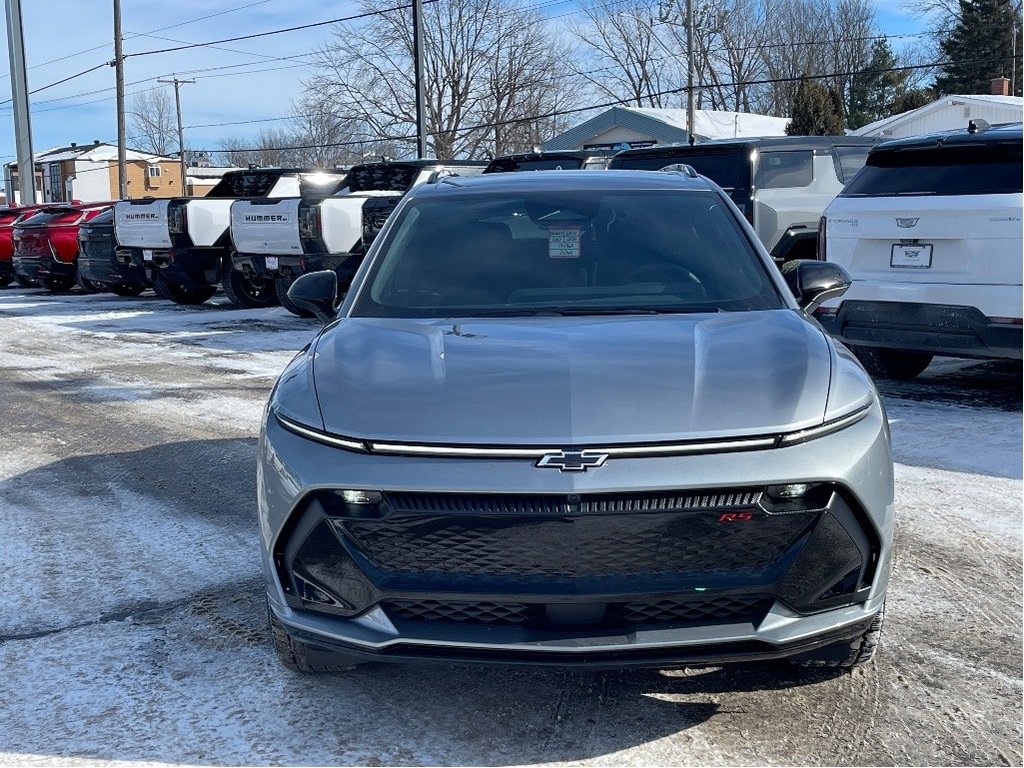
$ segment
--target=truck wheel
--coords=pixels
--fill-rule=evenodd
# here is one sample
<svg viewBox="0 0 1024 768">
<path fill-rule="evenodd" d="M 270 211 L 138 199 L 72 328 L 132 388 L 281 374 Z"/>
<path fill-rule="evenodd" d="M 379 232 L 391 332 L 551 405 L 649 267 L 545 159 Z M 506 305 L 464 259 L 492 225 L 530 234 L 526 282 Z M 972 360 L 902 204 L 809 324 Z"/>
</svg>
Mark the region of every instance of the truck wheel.
<svg viewBox="0 0 1024 768">
<path fill-rule="evenodd" d="M 143 292 L 147 286 L 141 283 L 124 283 L 112 287 L 112 292 L 119 296 L 126 297 L 132 297 L 137 296 Z"/>
<path fill-rule="evenodd" d="M 155 281 L 156 290 L 158 294 L 178 304 L 185 305 L 200 305 L 213 296 L 216 291 L 215 286 L 190 287 L 186 288 L 170 281 L 162 274 L 158 274 Z"/>
<path fill-rule="evenodd" d="M 79 271 L 76 275 L 76 284 L 84 291 L 91 294 L 100 293 L 105 290 L 90 280 L 82 276 Z"/>
<path fill-rule="evenodd" d="M 286 668 L 303 673 L 320 673 L 341 672 L 354 666 L 358 661 L 357 659 L 329 651 L 316 649 L 291 637 L 283 625 L 274 615 L 270 609 L 268 600 L 267 611 L 273 644 L 280 661 Z"/>
<path fill-rule="evenodd" d="M 288 297 L 287 292 L 289 288 L 294 281 L 294 278 L 279 277 L 275 281 L 275 289 L 280 305 L 294 315 L 305 318 L 310 318 L 314 316 L 312 312 L 299 307 Z"/>
<path fill-rule="evenodd" d="M 19 286 L 25 288 L 29 288 L 38 287 L 37 281 L 31 278 L 25 276 L 21 274 L 16 274 L 15 279 Z"/>
<path fill-rule="evenodd" d="M 881 610 L 877 613 L 866 631 L 861 635 L 851 641 L 844 641 L 826 646 L 793 657 L 789 660 L 800 666 L 807 667 L 843 669 L 851 669 L 867 664 L 872 661 L 876 653 L 884 620 L 884 602 Z"/>
<path fill-rule="evenodd" d="M 852 350 L 870 374 L 875 377 L 897 379 L 911 379 L 917 376 L 925 370 L 933 358 L 931 354 L 871 347 L 852 346 Z"/>
<path fill-rule="evenodd" d="M 230 264 L 225 266 L 222 282 L 222 287 L 230 302 L 237 307 L 244 308 L 265 308 L 278 304 L 278 297 L 275 290 L 274 281 L 270 278 L 258 278 L 247 275 L 241 271 L 234 269 Z"/>
<path fill-rule="evenodd" d="M 43 287 L 52 293 L 66 293 L 75 285 L 75 281 L 71 278 L 59 277 L 54 277 L 45 277 L 41 280 Z"/>
</svg>

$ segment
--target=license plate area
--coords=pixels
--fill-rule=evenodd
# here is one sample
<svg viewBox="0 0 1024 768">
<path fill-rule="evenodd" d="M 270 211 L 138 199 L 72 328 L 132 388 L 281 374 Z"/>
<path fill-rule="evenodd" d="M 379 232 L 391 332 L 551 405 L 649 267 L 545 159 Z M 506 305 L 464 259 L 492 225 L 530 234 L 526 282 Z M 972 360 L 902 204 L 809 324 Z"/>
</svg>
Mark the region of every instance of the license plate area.
<svg viewBox="0 0 1024 768">
<path fill-rule="evenodd" d="M 144 262 L 152 262 L 154 257 L 154 252 L 150 249 L 142 249 L 142 254 Z"/>
<path fill-rule="evenodd" d="M 269 256 L 265 258 L 266 268 L 269 270 L 277 270 L 279 267 L 279 257 L 273 256 Z"/>
<path fill-rule="evenodd" d="M 892 244 L 890 267 L 896 269 L 926 269 L 931 267 L 933 248 L 933 244 Z"/>
</svg>

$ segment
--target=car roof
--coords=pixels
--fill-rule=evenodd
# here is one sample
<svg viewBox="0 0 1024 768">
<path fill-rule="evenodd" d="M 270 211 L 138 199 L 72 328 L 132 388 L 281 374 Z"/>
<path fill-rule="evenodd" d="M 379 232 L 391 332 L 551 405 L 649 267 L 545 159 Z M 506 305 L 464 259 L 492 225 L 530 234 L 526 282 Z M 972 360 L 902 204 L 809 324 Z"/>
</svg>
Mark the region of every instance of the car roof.
<svg viewBox="0 0 1024 768">
<path fill-rule="evenodd" d="M 346 171 L 342 169 L 337 169 L 284 167 L 259 167 L 248 169 L 237 169 L 225 172 L 224 176 L 250 174 L 256 173 L 281 175 L 294 174 L 302 174 L 325 173 L 330 174 L 345 175 Z"/>
<path fill-rule="evenodd" d="M 409 194 L 416 196 L 437 196 L 456 192 L 481 194 L 496 191 L 518 194 L 544 190 L 557 192 L 590 189 L 613 191 L 679 190 L 704 191 L 712 190 L 712 184 L 701 176 L 691 176 L 680 172 L 619 170 L 598 172 L 581 170 L 543 170 L 526 173 L 487 174 L 469 177 L 442 177 L 434 183 L 421 185 Z"/>
<path fill-rule="evenodd" d="M 493 158 L 491 162 L 532 160 L 566 158 L 584 159 L 609 156 L 614 154 L 616 150 L 596 149 L 582 150 L 555 150 L 536 152 L 528 152 L 503 155 Z"/>
<path fill-rule="evenodd" d="M 1024 138 L 1024 124 L 1020 123 L 997 124 L 988 128 L 981 128 L 972 134 L 967 127 L 950 131 L 938 132 L 890 140 L 882 143 L 872 149 L 871 154 L 937 147 L 973 146 L 1000 143 L 1021 143 Z"/>
<path fill-rule="evenodd" d="M 350 172 L 360 168 L 393 166 L 398 167 L 416 167 L 420 168 L 435 167 L 485 167 L 489 162 L 485 160 L 441 160 L 429 158 L 425 159 L 374 161 L 353 165 Z"/>
<path fill-rule="evenodd" d="M 761 150 L 778 149 L 794 150 L 819 149 L 829 149 L 834 146 L 872 146 L 881 140 L 875 137 L 844 136 L 788 136 L 717 139 L 700 142 L 693 145 L 684 144 L 658 145 L 651 147 L 630 149 L 619 152 L 616 156 L 656 156 L 664 154 L 699 152 L 703 150 L 723 150 L 748 148 Z"/>
</svg>

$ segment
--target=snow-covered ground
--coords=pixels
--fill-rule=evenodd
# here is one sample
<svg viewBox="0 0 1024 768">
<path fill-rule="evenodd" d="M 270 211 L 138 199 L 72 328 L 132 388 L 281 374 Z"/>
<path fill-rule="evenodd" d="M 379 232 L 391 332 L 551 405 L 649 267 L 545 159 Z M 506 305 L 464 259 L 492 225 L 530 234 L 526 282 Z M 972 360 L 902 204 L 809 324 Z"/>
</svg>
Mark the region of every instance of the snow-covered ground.
<svg viewBox="0 0 1024 768">
<path fill-rule="evenodd" d="M 186 309 L 149 296 L 130 300 L 7 289 L 0 292 L 0 566 L 4 588 L 0 624 L 0 765 L 60 765 L 72 763 L 344 764 L 997 764 L 1021 764 L 1021 366 L 948 360 L 936 363 L 916 383 L 883 384 L 898 464 L 898 555 L 881 652 L 873 667 L 837 677 L 755 665 L 703 670 L 594 673 L 446 666 L 368 665 L 342 675 L 298 676 L 279 667 L 267 640 L 262 604 L 253 494 L 255 442 L 261 410 L 276 374 L 318 328 L 279 309 L 238 311 L 216 303 Z"/>
</svg>

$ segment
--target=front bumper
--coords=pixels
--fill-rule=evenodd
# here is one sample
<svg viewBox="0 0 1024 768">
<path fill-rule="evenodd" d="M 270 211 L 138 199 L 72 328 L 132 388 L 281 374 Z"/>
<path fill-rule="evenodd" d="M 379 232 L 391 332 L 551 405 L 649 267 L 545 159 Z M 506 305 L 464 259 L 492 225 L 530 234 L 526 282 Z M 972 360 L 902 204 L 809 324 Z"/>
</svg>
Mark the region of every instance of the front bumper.
<svg viewBox="0 0 1024 768">
<path fill-rule="evenodd" d="M 849 344 L 959 357 L 1022 359 L 1022 328 L 1020 324 L 994 323 L 976 307 L 925 303 L 844 300 L 835 313 L 820 313 L 815 316 L 826 331 Z"/>
<path fill-rule="evenodd" d="M 598 472 L 572 473 L 538 471 L 531 462 L 383 456 L 353 453 L 311 442 L 286 430 L 271 415 L 261 438 L 258 484 L 265 578 L 272 611 L 292 635 L 311 645 L 373 660 L 427 659 L 599 666 L 691 664 L 787 656 L 860 634 L 883 604 L 890 566 L 893 519 L 892 469 L 882 412 L 876 405 L 869 417 L 830 437 L 790 447 L 748 453 L 610 460 Z M 825 505 L 836 512 L 796 520 L 780 534 L 740 528 L 715 529 L 719 508 L 713 505 L 694 513 L 632 515 L 639 527 L 620 531 L 577 528 L 578 520 L 596 521 L 572 512 L 538 521 L 519 511 L 512 517 L 490 512 L 453 531 L 464 519 L 446 512 L 357 521 L 323 508 L 321 489 L 387 489 L 397 495 L 475 494 L 523 499 L 541 493 L 585 500 L 618 494 L 676 489 L 688 477 L 687 489 L 750 487 L 806 481 L 836 488 Z M 823 587 L 849 571 L 849 553 L 866 547 L 871 553 L 857 560 L 856 574 L 822 600 Z M 659 571 L 656 557 L 672 558 L 677 550 L 698 565 Z M 819 527 L 826 534 L 801 561 Z M 763 516 L 741 521 L 738 525 L 766 525 Z M 747 550 L 758 553 L 750 564 L 737 559 Z M 688 533 L 697 529 L 709 535 L 699 542 Z M 524 551 L 536 559 L 523 571 Z M 599 564 L 586 554 L 607 553 Z M 509 560 L 509 541 L 520 553 Z M 406 537 L 397 523 L 409 523 Z"/>
</svg>

